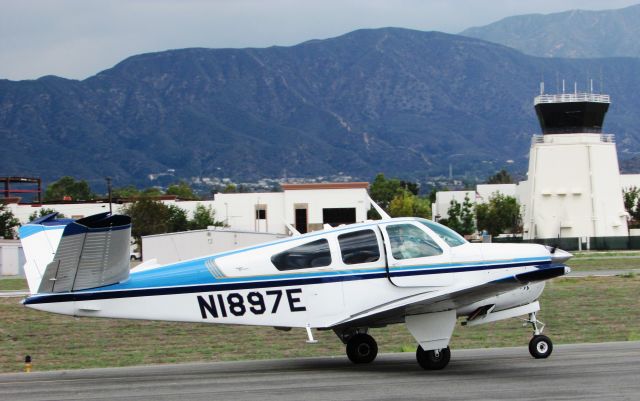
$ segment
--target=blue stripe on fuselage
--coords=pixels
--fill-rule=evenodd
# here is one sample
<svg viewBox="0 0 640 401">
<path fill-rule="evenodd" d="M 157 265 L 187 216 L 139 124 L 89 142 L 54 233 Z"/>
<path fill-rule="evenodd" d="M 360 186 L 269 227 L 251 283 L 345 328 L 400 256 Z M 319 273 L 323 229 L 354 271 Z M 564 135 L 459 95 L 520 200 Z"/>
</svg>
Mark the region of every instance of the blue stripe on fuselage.
<svg viewBox="0 0 640 401">
<path fill-rule="evenodd" d="M 294 273 L 287 273 L 271 275 L 238 277 L 227 277 L 217 278 L 213 277 L 205 265 L 205 260 L 199 259 L 158 268 L 138 273 L 132 273 L 130 278 L 124 282 L 86 291 L 94 292 L 99 291 L 125 290 L 176 286 L 222 284 L 259 281 L 257 282 L 293 279 L 301 279 L 313 277 L 326 277 L 386 273 L 386 269 L 382 267 L 365 269 L 349 269 L 330 271 L 324 271 L 300 270 Z M 407 266 L 389 269 L 391 277 L 400 276 L 449 273 L 520 266 L 550 262 L 550 258 L 520 258 L 501 262 L 496 261 L 468 263 L 453 263 Z"/>
<path fill-rule="evenodd" d="M 355 270 L 344 270 L 332 272 L 313 272 L 272 276 L 215 279 L 208 271 L 201 260 L 195 260 L 168 267 L 155 269 L 134 274 L 125 282 L 96 289 L 68 293 L 35 295 L 26 299 L 23 304 L 33 304 L 135 297 L 221 291 L 306 285 L 346 281 L 387 278 L 386 269 L 382 268 Z M 486 262 L 472 265 L 468 264 L 449 264 L 405 267 L 399 272 L 391 271 L 390 276 L 426 275 L 486 270 L 536 265 L 541 268 L 551 264 L 550 258 L 520 258 L 508 263 Z M 180 268 L 180 274 L 176 276 L 176 271 L 171 271 L 178 267 Z M 203 273 L 207 276 L 206 280 L 202 280 Z M 195 277 L 200 277 L 200 281 L 195 282 Z"/>
</svg>

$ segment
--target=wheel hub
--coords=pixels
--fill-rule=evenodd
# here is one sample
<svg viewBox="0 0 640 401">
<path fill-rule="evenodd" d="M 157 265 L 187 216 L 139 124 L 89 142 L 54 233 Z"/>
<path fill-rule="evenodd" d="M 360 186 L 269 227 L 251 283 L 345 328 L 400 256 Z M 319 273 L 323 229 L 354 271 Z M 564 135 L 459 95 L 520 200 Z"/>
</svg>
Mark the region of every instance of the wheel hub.
<svg viewBox="0 0 640 401">
<path fill-rule="evenodd" d="M 370 351 L 370 348 L 368 344 L 364 343 L 363 343 L 359 345 L 357 349 L 360 356 L 365 356 L 369 355 Z"/>
<path fill-rule="evenodd" d="M 536 346 L 538 352 L 542 353 L 543 354 L 547 352 L 548 348 L 548 346 L 546 342 L 542 341 L 540 341 Z"/>
</svg>

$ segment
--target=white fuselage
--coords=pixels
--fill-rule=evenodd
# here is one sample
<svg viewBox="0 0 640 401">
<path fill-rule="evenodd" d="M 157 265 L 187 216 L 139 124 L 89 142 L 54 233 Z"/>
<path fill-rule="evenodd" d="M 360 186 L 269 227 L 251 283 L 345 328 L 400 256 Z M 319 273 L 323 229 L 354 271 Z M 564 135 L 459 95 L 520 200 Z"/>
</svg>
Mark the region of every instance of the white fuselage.
<svg viewBox="0 0 640 401">
<path fill-rule="evenodd" d="M 78 316 L 291 327 L 326 328 L 349 325 L 351 321 L 370 327 L 405 321 L 404 316 L 455 309 L 458 315 L 468 315 L 479 307 L 491 303 L 495 311 L 530 303 L 539 298 L 544 283 L 512 285 L 499 292 L 493 287 L 483 293 L 482 286 L 535 270 L 552 262 L 549 253 L 543 246 L 516 244 L 476 244 L 464 243 L 452 246 L 436 234 L 413 219 L 395 219 L 387 222 L 371 222 L 312 233 L 267 244 L 132 273 L 127 281 L 99 288 L 68 293 L 38 294 L 27 299 L 24 304 L 35 309 Z M 412 224 L 431 237 L 441 252 L 431 256 L 403 258 L 394 250 L 387 225 Z M 303 245 L 324 240 L 330 253 L 324 253 L 323 266 L 284 270 L 277 269 L 271 257 L 294 250 Z M 345 235 L 363 230 L 375 236 L 379 251 L 378 260 L 350 263 L 346 258 L 342 240 Z"/>
</svg>

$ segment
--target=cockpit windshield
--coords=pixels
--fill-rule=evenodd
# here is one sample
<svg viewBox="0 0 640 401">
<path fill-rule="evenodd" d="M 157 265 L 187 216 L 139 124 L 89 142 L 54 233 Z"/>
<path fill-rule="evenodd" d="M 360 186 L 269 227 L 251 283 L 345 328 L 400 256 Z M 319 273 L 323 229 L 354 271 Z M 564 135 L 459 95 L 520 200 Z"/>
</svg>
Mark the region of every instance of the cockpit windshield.
<svg viewBox="0 0 640 401">
<path fill-rule="evenodd" d="M 418 219 L 418 221 L 426 226 L 430 229 L 449 245 L 449 246 L 454 247 L 462 245 L 468 242 L 464 238 L 457 233 L 451 229 L 445 226 L 426 219 Z"/>
</svg>

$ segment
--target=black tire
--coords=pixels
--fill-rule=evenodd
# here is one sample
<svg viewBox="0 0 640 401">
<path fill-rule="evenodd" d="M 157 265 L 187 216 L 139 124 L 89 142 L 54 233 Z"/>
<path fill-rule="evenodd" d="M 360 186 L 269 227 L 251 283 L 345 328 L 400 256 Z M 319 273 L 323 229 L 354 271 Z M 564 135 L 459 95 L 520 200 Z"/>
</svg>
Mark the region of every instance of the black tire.
<svg viewBox="0 0 640 401">
<path fill-rule="evenodd" d="M 551 340 L 547 337 L 543 335 L 535 335 L 531 340 L 529 344 L 529 351 L 532 356 L 537 359 L 542 359 L 546 358 L 550 356 L 553 350 L 553 345 Z"/>
<path fill-rule="evenodd" d="M 378 347 L 376 342 L 369 334 L 357 334 L 348 340 L 346 347 L 346 352 L 350 361 L 356 364 L 360 364 L 371 363 L 376 358 L 378 351 Z"/>
<path fill-rule="evenodd" d="M 446 367 L 449 362 L 451 357 L 450 348 L 448 347 L 438 350 L 430 350 L 426 351 L 419 345 L 416 352 L 416 358 L 418 363 L 423 369 L 428 370 L 440 370 Z"/>
</svg>

